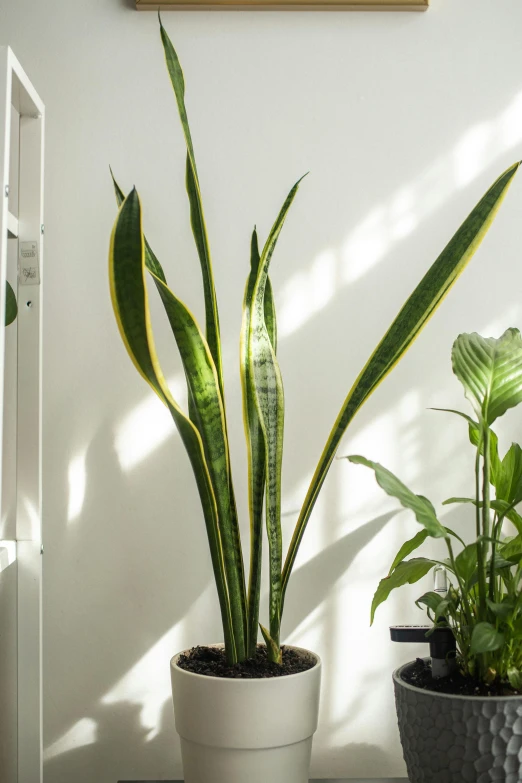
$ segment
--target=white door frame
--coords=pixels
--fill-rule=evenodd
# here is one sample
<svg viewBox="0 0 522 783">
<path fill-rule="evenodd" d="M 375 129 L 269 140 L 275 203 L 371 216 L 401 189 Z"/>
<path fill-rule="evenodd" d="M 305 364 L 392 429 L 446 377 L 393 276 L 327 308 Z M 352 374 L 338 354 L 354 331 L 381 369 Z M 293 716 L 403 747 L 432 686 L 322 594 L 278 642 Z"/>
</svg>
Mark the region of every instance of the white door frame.
<svg viewBox="0 0 522 783">
<path fill-rule="evenodd" d="M 17 299 L 18 303 L 17 424 L 16 469 L 16 541 L 9 544 L 17 559 L 18 613 L 18 783 L 42 783 L 42 536 L 41 422 L 42 418 L 42 284 L 43 237 L 44 105 L 10 47 L 0 47 L 0 409 L 3 413 L 4 340 L 7 238 L 17 238 L 19 251 Z M 9 183 L 11 124 L 13 107 L 19 115 L 18 216 L 9 213 L 9 191 L 16 183 Z M 0 416 L 0 444 L 2 444 L 3 416 Z M 0 446 L 0 476 L 2 463 L 2 450 Z"/>
</svg>

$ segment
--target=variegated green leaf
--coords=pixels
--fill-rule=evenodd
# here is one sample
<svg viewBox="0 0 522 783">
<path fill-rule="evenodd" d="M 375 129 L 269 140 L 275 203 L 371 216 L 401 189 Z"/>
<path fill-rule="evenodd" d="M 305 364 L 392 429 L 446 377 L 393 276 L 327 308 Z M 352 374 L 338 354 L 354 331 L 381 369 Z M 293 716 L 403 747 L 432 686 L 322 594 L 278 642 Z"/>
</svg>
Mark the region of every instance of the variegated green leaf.
<svg viewBox="0 0 522 783">
<path fill-rule="evenodd" d="M 262 633 L 267 649 L 269 657 L 271 661 L 281 664 L 282 662 L 282 653 L 281 648 L 279 642 L 276 642 L 271 636 L 268 630 L 264 626 L 260 624 L 260 629 Z"/>
<path fill-rule="evenodd" d="M 491 338 L 484 338 L 476 333 L 460 335 L 453 345 L 452 356 L 453 371 L 463 385 L 467 397 L 480 419 L 489 425 L 511 408 L 522 402 L 522 340 L 519 330 L 510 328 L 499 339 Z"/>
<path fill-rule="evenodd" d="M 167 283 L 165 275 L 161 265 L 149 244 L 145 235 L 144 236 L 144 246 L 145 264 L 148 270 L 166 284 Z M 123 202 L 125 198 L 124 194 L 116 180 L 112 171 L 112 169 L 110 169 L 112 179 L 117 203 L 119 208 Z"/>
<path fill-rule="evenodd" d="M 216 369 L 207 343 L 194 317 L 182 301 L 178 299 L 164 282 L 152 275 L 164 305 L 181 357 L 193 406 L 193 414 L 202 439 L 207 464 L 215 494 L 228 590 L 232 613 L 234 636 L 238 657 L 242 660 L 246 654 L 246 593 L 242 552 L 234 498 L 231 490 L 232 482 L 224 412 Z"/>
<path fill-rule="evenodd" d="M 221 395 L 224 400 L 220 333 L 218 312 L 210 250 L 206 226 L 191 134 L 185 104 L 185 86 L 183 72 L 176 52 L 160 18 L 160 30 L 166 63 L 177 104 L 187 150 L 186 171 L 186 185 L 190 207 L 190 219 L 201 267 L 204 291 L 206 326 L 206 337 L 217 371 Z"/>
<path fill-rule="evenodd" d="M 163 375 L 155 350 L 145 278 L 145 250 L 141 222 L 141 206 L 137 192 L 134 188 L 120 208 L 112 233 L 109 257 L 109 273 L 112 302 L 119 330 L 130 357 L 138 371 L 166 406 L 171 414 L 183 441 L 193 469 L 203 508 L 222 616 L 227 652 L 231 661 L 237 660 L 232 621 L 232 608 L 229 600 L 224 567 L 224 561 L 219 529 L 216 500 L 200 434 L 195 426 L 183 412 L 172 396 Z"/>
<path fill-rule="evenodd" d="M 479 246 L 494 218 L 520 164 L 516 163 L 501 175 L 476 206 L 416 288 L 369 359 L 350 391 L 338 415 L 317 466 L 300 513 L 285 562 L 283 577 L 283 595 L 289 579 L 305 529 L 344 432 L 359 409 L 406 352 L 448 292 Z"/>
<path fill-rule="evenodd" d="M 248 599 L 248 645 L 249 657 L 255 654 L 259 622 L 259 608 L 261 584 L 263 513 L 263 503 L 265 488 L 266 455 L 263 433 L 258 415 L 248 353 L 251 327 L 251 317 L 252 297 L 258 272 L 260 258 L 258 244 L 257 232 L 254 228 L 251 244 L 251 266 L 246 285 L 243 306 L 243 317 L 240 341 L 240 372 L 242 388 L 243 413 L 247 450 L 249 509 L 251 536 L 250 541 L 250 565 Z M 267 279 L 264 302 L 265 323 L 270 340 L 275 352 L 277 339 L 276 317 L 269 277 Z"/>
<path fill-rule="evenodd" d="M 280 644 L 282 558 L 281 509 L 281 475 L 283 448 L 284 410 L 284 396 L 282 380 L 274 348 L 269 335 L 265 318 L 265 293 L 270 261 L 289 209 L 298 190 L 300 179 L 290 192 L 271 230 L 259 260 L 257 276 L 252 293 L 248 355 L 251 382 L 260 424 L 264 435 L 266 468 L 266 514 L 269 549 L 270 577 L 270 636 L 276 645 Z"/>
</svg>

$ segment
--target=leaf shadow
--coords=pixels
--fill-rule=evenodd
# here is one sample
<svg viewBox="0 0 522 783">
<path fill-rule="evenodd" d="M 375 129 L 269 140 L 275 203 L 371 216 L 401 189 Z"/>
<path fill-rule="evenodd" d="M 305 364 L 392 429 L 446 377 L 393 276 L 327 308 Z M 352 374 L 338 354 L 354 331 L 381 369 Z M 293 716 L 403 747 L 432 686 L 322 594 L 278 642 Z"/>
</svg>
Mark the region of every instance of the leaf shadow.
<svg viewBox="0 0 522 783">
<path fill-rule="evenodd" d="M 350 532 L 306 563 L 292 574 L 285 603 L 283 639 L 291 633 L 325 600 L 335 584 L 345 573 L 357 555 L 386 525 L 399 512 L 395 510 L 381 515 Z"/>
</svg>

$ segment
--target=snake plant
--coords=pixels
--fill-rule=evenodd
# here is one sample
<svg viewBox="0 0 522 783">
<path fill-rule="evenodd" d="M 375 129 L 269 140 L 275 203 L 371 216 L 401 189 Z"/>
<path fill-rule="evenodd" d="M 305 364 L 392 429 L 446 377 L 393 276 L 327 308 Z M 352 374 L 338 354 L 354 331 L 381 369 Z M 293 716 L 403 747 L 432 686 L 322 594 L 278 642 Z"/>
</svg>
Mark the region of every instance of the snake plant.
<svg viewBox="0 0 522 783">
<path fill-rule="evenodd" d="M 283 558 L 281 527 L 281 479 L 284 415 L 283 383 L 277 360 L 277 333 L 275 305 L 269 275 L 269 266 L 283 225 L 302 180 L 298 181 L 290 191 L 261 250 L 254 229 L 250 252 L 250 267 L 244 296 L 240 367 L 248 461 L 248 486 L 251 536 L 248 584 L 246 580 L 229 453 L 218 309 L 208 235 L 204 215 L 200 183 L 185 103 L 185 83 L 178 56 L 160 20 L 160 31 L 168 72 L 177 104 L 186 146 L 186 180 L 191 224 L 201 268 L 205 306 L 204 328 L 168 285 L 165 273 L 143 232 L 141 203 L 136 188 L 125 195 L 114 180 L 119 210 L 111 237 L 109 261 L 112 304 L 122 338 L 134 365 L 172 415 L 192 466 L 202 505 L 222 617 L 225 647 L 228 661 L 234 663 L 254 654 L 260 627 L 271 660 L 281 662 L 280 631 L 285 595 L 302 537 L 343 434 L 361 406 L 407 350 L 473 255 L 494 217 L 519 164 L 514 165 L 499 177 L 474 209 L 412 293 L 352 386 L 330 433 L 305 498 L 288 551 Z M 184 368 L 188 390 L 188 411 L 183 410 L 170 392 L 155 351 L 146 280 L 147 273 L 154 284 L 164 306 Z M 258 623 L 262 560 L 263 512 L 266 520 L 269 572 L 269 620 L 266 628 Z"/>
</svg>

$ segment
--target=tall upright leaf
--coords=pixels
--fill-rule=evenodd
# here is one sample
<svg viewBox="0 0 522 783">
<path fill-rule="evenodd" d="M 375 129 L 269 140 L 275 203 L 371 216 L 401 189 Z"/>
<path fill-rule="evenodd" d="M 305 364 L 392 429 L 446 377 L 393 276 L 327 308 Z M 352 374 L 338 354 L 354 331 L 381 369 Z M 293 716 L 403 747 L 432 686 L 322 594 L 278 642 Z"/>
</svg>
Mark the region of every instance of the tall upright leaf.
<svg viewBox="0 0 522 783">
<path fill-rule="evenodd" d="M 232 481 L 224 412 L 216 369 L 207 343 L 194 317 L 182 301 L 178 299 L 164 282 L 152 275 L 163 303 L 177 343 L 185 372 L 195 420 L 202 439 L 206 459 L 214 490 L 218 514 L 218 523 L 223 549 L 224 563 L 231 609 L 235 643 L 240 660 L 246 656 L 246 594 L 243 561 L 238 523 L 232 489 Z"/>
<path fill-rule="evenodd" d="M 285 562 L 283 577 L 283 596 L 290 576 L 305 529 L 344 432 L 359 409 L 406 352 L 450 289 L 477 249 L 493 220 L 520 164 L 518 163 L 509 168 L 496 180 L 467 218 L 410 296 L 364 367 L 351 389 L 339 413 L 320 458 L 300 513 Z"/>
<path fill-rule="evenodd" d="M 169 410 L 181 436 L 193 469 L 203 509 L 222 617 L 227 652 L 231 661 L 238 660 L 234 637 L 230 604 L 225 574 L 222 543 L 219 529 L 216 499 L 200 435 L 196 427 L 183 412 L 172 396 L 165 380 L 155 351 L 145 279 L 145 249 L 141 224 L 141 204 L 137 193 L 134 188 L 120 208 L 112 233 L 109 256 L 109 274 L 112 303 L 120 333 L 130 357 L 138 371 Z"/>
<path fill-rule="evenodd" d="M 221 346 L 218 310 L 209 243 L 204 214 L 192 139 L 185 104 L 185 83 L 182 69 L 176 52 L 160 18 L 160 30 L 166 63 L 176 100 L 187 149 L 186 172 L 186 186 L 189 199 L 191 224 L 200 261 L 203 282 L 205 305 L 206 337 L 217 371 L 221 393 L 224 400 Z"/>
<path fill-rule="evenodd" d="M 259 419 L 251 375 L 248 350 L 250 342 L 252 297 L 257 277 L 260 259 L 257 232 L 254 228 L 251 244 L 251 266 L 245 289 L 243 305 L 243 317 L 240 340 L 240 372 L 242 388 L 243 414 L 247 450 L 249 511 L 251 532 L 250 541 L 250 564 L 248 598 L 248 648 L 250 657 L 255 653 L 259 623 L 259 609 L 261 585 L 263 510 L 263 501 L 265 489 L 266 459 L 263 433 Z M 264 301 L 265 322 L 270 340 L 275 352 L 277 339 L 276 316 L 271 287 L 269 278 L 267 278 Z"/>
<path fill-rule="evenodd" d="M 269 655 L 273 658 L 273 648 L 279 649 L 282 599 L 281 475 L 283 448 L 284 411 L 284 396 L 282 380 L 274 348 L 269 335 L 265 318 L 265 295 L 270 261 L 288 212 L 299 187 L 300 179 L 290 192 L 270 232 L 259 261 L 257 275 L 251 297 L 250 328 L 248 346 L 248 357 L 252 392 L 256 405 L 265 445 L 266 483 L 266 517 L 269 548 L 270 574 L 270 623 L 269 632 L 273 645 L 269 647 Z"/>
</svg>

